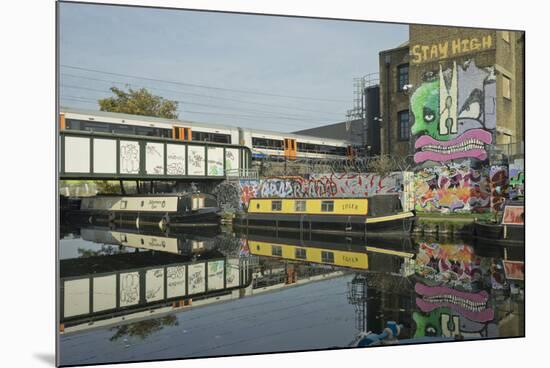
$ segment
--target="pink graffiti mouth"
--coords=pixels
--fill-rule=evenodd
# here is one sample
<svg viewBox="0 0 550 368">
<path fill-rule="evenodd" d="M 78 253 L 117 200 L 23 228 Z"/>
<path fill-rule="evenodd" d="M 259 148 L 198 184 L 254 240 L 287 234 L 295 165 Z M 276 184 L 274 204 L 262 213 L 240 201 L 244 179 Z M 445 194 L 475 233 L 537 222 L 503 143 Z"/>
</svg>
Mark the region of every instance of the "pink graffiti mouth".
<svg viewBox="0 0 550 368">
<path fill-rule="evenodd" d="M 415 286 L 415 290 L 421 297 L 416 297 L 416 305 L 424 312 L 429 312 L 437 308 L 443 307 L 447 307 L 460 314 L 470 320 L 480 322 L 486 322 L 494 319 L 494 313 L 493 309 L 487 306 L 489 296 L 487 292 L 483 291 L 475 293 L 464 292 L 445 287 L 431 287 L 418 283 Z"/>
<path fill-rule="evenodd" d="M 467 131 L 455 139 L 448 141 L 438 141 L 428 135 L 424 135 L 417 139 L 415 143 L 415 149 L 422 149 L 414 155 L 414 159 L 417 163 L 429 160 L 440 162 L 450 160 L 467 157 L 471 157 L 483 160 L 487 158 L 487 153 L 484 147 L 485 144 L 491 144 L 492 140 L 492 134 L 482 129 L 473 129 Z"/>
</svg>

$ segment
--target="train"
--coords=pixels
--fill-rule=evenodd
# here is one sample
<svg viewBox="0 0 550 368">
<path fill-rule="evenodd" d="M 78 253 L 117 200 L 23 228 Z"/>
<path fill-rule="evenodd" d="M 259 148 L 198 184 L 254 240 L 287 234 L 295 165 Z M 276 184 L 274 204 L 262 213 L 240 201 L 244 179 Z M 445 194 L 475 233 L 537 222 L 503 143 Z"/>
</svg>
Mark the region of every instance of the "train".
<svg viewBox="0 0 550 368">
<path fill-rule="evenodd" d="M 194 122 L 195 121 L 170 119 L 110 112 L 79 109 L 61 107 L 59 119 L 60 130 L 73 130 L 131 135 L 161 137 L 187 141 L 197 141 L 239 145 L 245 146 L 251 149 L 253 159 L 287 159 L 291 160 L 300 159 L 349 159 L 353 154 L 353 149 L 347 142 L 340 140 L 288 133 L 284 133 L 226 125 Z"/>
</svg>

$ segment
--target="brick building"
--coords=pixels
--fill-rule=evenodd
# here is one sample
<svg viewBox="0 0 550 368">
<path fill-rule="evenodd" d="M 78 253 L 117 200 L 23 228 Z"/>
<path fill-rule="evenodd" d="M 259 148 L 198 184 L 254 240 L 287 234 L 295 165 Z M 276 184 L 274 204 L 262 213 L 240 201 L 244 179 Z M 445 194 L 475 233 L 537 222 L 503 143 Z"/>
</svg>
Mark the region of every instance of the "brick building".
<svg viewBox="0 0 550 368">
<path fill-rule="evenodd" d="M 490 132 L 492 139 L 487 148 L 492 151 L 499 148 L 505 149 L 509 152 L 521 150 L 522 146 L 524 126 L 523 122 L 524 38 L 523 32 L 490 30 L 455 27 L 412 25 L 409 28 L 409 41 L 393 49 L 381 51 L 379 55 L 380 73 L 381 150 L 383 154 L 402 155 L 414 155 L 416 138 L 431 124 L 422 124 L 411 130 L 415 121 L 419 120 L 411 104 L 414 93 L 423 87 L 428 92 L 446 84 L 446 96 L 439 95 L 439 101 L 430 101 L 433 106 L 444 104 L 444 97 L 454 98 L 444 113 L 448 115 L 442 118 L 439 110 L 436 118 L 441 136 L 448 130 L 456 133 L 461 123 L 461 113 L 465 116 L 472 116 L 478 110 L 468 113 L 467 105 L 457 106 L 461 103 L 468 103 L 472 109 L 481 108 L 480 113 L 483 117 L 475 116 L 481 122 L 479 127 Z M 476 99 L 485 98 L 479 105 L 471 105 Z M 459 77 L 453 80 L 453 74 Z"/>
</svg>

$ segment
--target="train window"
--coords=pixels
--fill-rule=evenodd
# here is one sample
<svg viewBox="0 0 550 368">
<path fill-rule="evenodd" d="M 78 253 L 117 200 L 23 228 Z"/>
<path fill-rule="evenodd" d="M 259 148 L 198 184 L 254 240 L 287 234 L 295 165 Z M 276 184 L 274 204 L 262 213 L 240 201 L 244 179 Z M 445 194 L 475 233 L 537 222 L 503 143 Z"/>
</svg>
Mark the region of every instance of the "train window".
<svg viewBox="0 0 550 368">
<path fill-rule="evenodd" d="M 272 245 L 272 255 L 275 256 L 282 256 L 282 247 L 280 246 Z"/>
<path fill-rule="evenodd" d="M 80 121 L 80 129 L 85 131 L 102 132 L 106 132 L 106 133 L 110 132 L 109 125 L 107 124 L 98 122 Z"/>
<path fill-rule="evenodd" d="M 136 126 L 135 129 L 135 133 L 136 135 L 149 136 L 153 136 L 157 135 L 158 137 L 158 131 L 157 133 L 156 128 L 139 126 Z"/>
<path fill-rule="evenodd" d="M 334 201 L 330 200 L 331 201 L 322 201 L 321 206 L 321 211 L 324 212 L 333 212 L 334 210 Z"/>
<path fill-rule="evenodd" d="M 334 263 L 334 254 L 333 252 L 323 251 L 322 250 L 321 255 L 322 262 L 330 263 Z"/>
<path fill-rule="evenodd" d="M 271 207 L 272 211 L 281 211 L 282 209 L 282 202 L 279 200 L 274 200 L 272 201 L 272 205 Z"/>
<path fill-rule="evenodd" d="M 212 142 L 221 143 L 231 143 L 231 137 L 230 135 L 222 134 L 213 134 L 212 137 Z"/>
<path fill-rule="evenodd" d="M 123 134 L 135 134 L 134 128 L 135 127 L 126 125 L 118 124 L 110 124 L 110 130 L 112 133 Z"/>
<path fill-rule="evenodd" d="M 66 123 L 65 128 L 68 129 L 76 130 L 80 130 L 80 122 L 79 120 L 71 119 L 66 119 Z"/>
<path fill-rule="evenodd" d="M 295 248 L 295 258 L 300 259 L 305 259 L 307 258 L 307 254 L 306 249 L 302 248 Z"/>
<path fill-rule="evenodd" d="M 253 137 L 252 139 L 252 143 L 253 147 L 259 148 L 272 149 L 276 149 L 281 150 L 283 147 L 283 140 L 279 140 L 262 138 Z"/>
</svg>

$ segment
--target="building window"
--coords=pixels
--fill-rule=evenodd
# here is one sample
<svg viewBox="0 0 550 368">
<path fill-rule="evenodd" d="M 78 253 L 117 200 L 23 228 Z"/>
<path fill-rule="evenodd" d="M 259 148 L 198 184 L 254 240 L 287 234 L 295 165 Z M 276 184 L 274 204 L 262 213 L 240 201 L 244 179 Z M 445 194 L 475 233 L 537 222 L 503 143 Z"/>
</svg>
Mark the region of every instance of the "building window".
<svg viewBox="0 0 550 368">
<path fill-rule="evenodd" d="M 503 31 L 502 34 L 502 38 L 505 42 L 510 43 L 510 32 L 508 31 Z"/>
<path fill-rule="evenodd" d="M 281 257 L 282 255 L 282 247 L 280 246 L 272 245 L 272 254 L 273 256 L 277 256 Z"/>
<path fill-rule="evenodd" d="M 306 210 L 306 201 L 304 200 L 297 200 L 295 203 L 295 211 L 298 212 L 305 212 Z"/>
<path fill-rule="evenodd" d="M 406 110 L 398 112 L 398 124 L 399 140 L 408 140 L 410 137 L 409 110 Z"/>
<path fill-rule="evenodd" d="M 282 202 L 279 200 L 274 200 L 272 201 L 272 205 L 271 207 L 272 211 L 281 211 L 282 209 Z"/>
<path fill-rule="evenodd" d="M 295 258 L 298 259 L 306 259 L 306 249 L 302 248 L 295 248 Z"/>
<path fill-rule="evenodd" d="M 333 252 L 323 251 L 321 253 L 322 262 L 327 263 L 334 263 L 334 254 Z"/>
<path fill-rule="evenodd" d="M 403 91 L 404 86 L 408 84 L 409 82 L 409 66 L 408 64 L 404 64 L 397 67 L 398 81 L 398 91 Z"/>
<path fill-rule="evenodd" d="M 334 210 L 334 201 L 322 201 L 321 206 L 321 211 L 324 212 L 333 212 Z"/>
<path fill-rule="evenodd" d="M 502 80 L 503 82 L 503 97 L 507 99 L 511 100 L 512 96 L 511 95 L 511 81 L 509 77 L 503 76 Z"/>
</svg>

